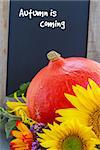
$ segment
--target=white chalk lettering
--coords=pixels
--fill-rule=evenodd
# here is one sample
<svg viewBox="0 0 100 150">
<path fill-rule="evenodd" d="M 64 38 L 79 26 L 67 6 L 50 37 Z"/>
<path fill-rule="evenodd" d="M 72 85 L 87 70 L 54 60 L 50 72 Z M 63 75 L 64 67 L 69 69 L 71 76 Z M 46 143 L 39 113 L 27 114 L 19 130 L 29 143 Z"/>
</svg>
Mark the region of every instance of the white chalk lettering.
<svg viewBox="0 0 100 150">
<path fill-rule="evenodd" d="M 23 17 L 21 18 L 28 17 L 30 19 L 32 19 L 34 17 L 42 17 L 40 18 L 47 17 L 52 17 L 53 18 L 58 16 L 58 12 L 56 10 L 52 9 L 48 10 L 49 11 L 45 10 L 36 10 L 31 8 L 29 9 L 25 9 L 21 8 L 19 11 L 19 14 L 18 14 L 20 18 Z M 57 19 L 55 20 L 50 21 L 44 20 L 40 21 L 39 23 L 39 27 L 44 28 L 53 28 L 51 29 L 60 28 L 61 30 L 65 30 L 66 28 L 66 21 L 65 20 L 59 21 Z"/>
<path fill-rule="evenodd" d="M 54 29 L 55 28 L 59 28 L 63 30 L 67 29 L 66 28 L 66 24 L 65 21 L 60 21 L 56 20 L 54 21 L 49 21 L 51 22 L 47 21 L 41 21 L 39 25 L 40 25 L 41 28 L 45 28 L 45 27 Z"/>
<path fill-rule="evenodd" d="M 19 17 L 24 17 L 24 13 L 22 8 L 21 10 L 20 8 Z"/>
<path fill-rule="evenodd" d="M 42 18 L 44 17 L 48 17 L 48 11 L 35 10 L 31 9 L 28 10 L 20 9 L 19 13 L 19 17 L 27 17 L 28 15 L 29 19 L 32 19 L 32 17 L 42 17 Z"/>
<path fill-rule="evenodd" d="M 57 16 L 57 11 L 52 9 L 50 11 L 50 16 L 55 17 Z"/>
</svg>

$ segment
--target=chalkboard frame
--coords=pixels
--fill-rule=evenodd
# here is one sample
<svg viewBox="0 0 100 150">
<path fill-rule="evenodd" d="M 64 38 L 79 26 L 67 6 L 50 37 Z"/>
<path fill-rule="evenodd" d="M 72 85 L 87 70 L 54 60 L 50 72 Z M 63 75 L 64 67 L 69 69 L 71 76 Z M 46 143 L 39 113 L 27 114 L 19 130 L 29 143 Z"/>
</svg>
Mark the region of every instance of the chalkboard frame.
<svg viewBox="0 0 100 150">
<path fill-rule="evenodd" d="M 87 57 L 87 49 L 88 35 L 88 30 L 89 22 L 89 18 L 90 4 L 90 0 L 88 0 L 88 4 L 87 8 L 88 6 L 87 19 L 87 26 L 86 33 L 87 31 L 86 40 L 86 48 L 84 57 Z M 9 94 L 11 93 L 7 91 L 10 91 L 8 90 L 9 88 L 9 82 L 8 84 L 9 76 L 9 55 L 10 55 L 9 51 L 10 41 L 10 37 L 8 40 L 8 57 L 7 70 L 7 84 L 6 93 Z M 10 16 L 11 12 L 12 11 L 10 11 L 9 18 L 9 27 L 10 27 L 11 15 Z M 11 10 L 11 4 L 12 0 L 10 3 L 10 10 Z M 9 35 L 10 33 L 10 28 L 9 29 Z M 49 2 L 51 2 L 50 0 Z M 41 1 L 42 1 L 43 0 L 41 0 Z M 34 0 L 34 2 L 35 2 L 35 1 Z M 44 0 L 44 2 L 45 2 L 45 1 Z M 59 2 L 60 2 L 60 1 L 59 0 Z M 63 2 L 63 1 L 62 0 L 62 2 Z M 40 67 L 40 69 L 41 69 L 41 68 Z M 35 74 L 36 74 L 36 73 L 35 72 Z M 18 88 L 18 85 L 17 86 Z M 16 87 L 16 89 L 17 89 L 17 88 Z M 14 90 L 15 90 L 15 89 L 14 88 Z"/>
</svg>

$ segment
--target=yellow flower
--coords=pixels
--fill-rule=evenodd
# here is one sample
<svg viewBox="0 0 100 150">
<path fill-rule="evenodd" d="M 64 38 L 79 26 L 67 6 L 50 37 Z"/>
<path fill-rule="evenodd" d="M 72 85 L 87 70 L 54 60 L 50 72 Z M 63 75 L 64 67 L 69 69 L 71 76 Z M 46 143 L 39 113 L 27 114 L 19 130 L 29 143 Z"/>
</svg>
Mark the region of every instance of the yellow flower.
<svg viewBox="0 0 100 150">
<path fill-rule="evenodd" d="M 72 87 L 74 92 L 76 96 L 71 95 L 69 94 L 65 94 L 65 97 L 77 108 L 66 109 L 62 109 L 55 111 L 63 117 L 58 117 L 57 120 L 61 122 L 65 122 L 69 120 L 71 119 L 69 118 L 78 118 L 81 123 L 83 124 L 83 123 L 88 126 L 92 126 L 94 128 L 92 128 L 96 135 L 100 138 L 100 86 L 96 84 L 93 80 L 89 79 L 89 84 L 87 85 L 87 89 L 84 88 L 79 85 L 74 86 Z"/>
<path fill-rule="evenodd" d="M 18 130 L 12 130 L 11 133 L 12 137 L 13 136 L 17 138 L 13 140 L 10 142 L 10 150 L 31 150 L 31 148 L 33 140 L 33 136 L 31 132 L 27 127 L 27 126 L 20 121 L 17 121 L 16 124 L 16 128 L 17 126 Z"/>
<path fill-rule="evenodd" d="M 28 109 L 26 103 L 26 99 L 22 93 L 22 98 L 24 102 L 21 102 L 18 98 L 16 94 L 16 91 L 14 94 L 14 98 L 15 98 L 17 102 L 7 101 L 6 104 L 9 109 L 8 112 L 10 113 L 14 112 L 16 116 L 21 117 L 22 121 L 23 122 L 30 125 L 31 126 L 37 122 L 35 121 L 30 118 L 28 117 L 30 117 Z"/>
<path fill-rule="evenodd" d="M 20 117 L 19 112 L 20 109 L 24 111 L 27 115 L 28 117 L 29 115 L 28 109 L 26 105 L 26 100 L 23 94 L 22 96 L 22 100 L 23 98 L 24 102 L 21 102 L 18 98 L 16 92 L 14 93 L 14 97 L 16 100 L 16 102 L 8 101 L 6 103 L 7 107 L 11 110 L 8 111 L 12 113 L 13 112 L 15 112 L 16 116 Z"/>
<path fill-rule="evenodd" d="M 95 147 L 96 141 L 98 142 L 94 133 L 91 129 L 91 127 L 87 127 L 79 123 L 77 119 L 73 120 L 72 120 L 67 123 L 63 123 L 59 125 L 55 123 L 53 125 L 49 124 L 48 125 L 50 129 L 43 129 L 43 132 L 45 133 L 40 133 L 37 135 L 41 138 L 37 139 L 40 141 L 40 145 L 49 150 L 95 150 Z"/>
<path fill-rule="evenodd" d="M 6 104 L 9 109 L 8 112 L 10 113 L 14 112 L 16 116 L 20 117 L 22 119 L 22 123 L 23 122 L 30 125 L 31 126 L 37 122 L 33 120 L 30 118 L 30 117 L 28 109 L 26 103 L 26 99 L 22 93 L 22 98 L 24 102 L 21 102 L 18 98 L 16 92 L 14 94 L 14 98 L 15 98 L 17 102 L 15 102 L 7 101 Z"/>
</svg>

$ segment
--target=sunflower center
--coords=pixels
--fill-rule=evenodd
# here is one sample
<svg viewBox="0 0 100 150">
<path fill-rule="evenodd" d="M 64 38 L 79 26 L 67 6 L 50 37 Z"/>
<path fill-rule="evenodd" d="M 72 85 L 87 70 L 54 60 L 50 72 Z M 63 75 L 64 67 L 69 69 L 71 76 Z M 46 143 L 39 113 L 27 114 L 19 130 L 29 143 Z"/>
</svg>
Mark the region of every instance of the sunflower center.
<svg viewBox="0 0 100 150">
<path fill-rule="evenodd" d="M 71 136 L 67 138 L 63 141 L 62 148 L 62 150 L 76 150 L 74 149 L 78 150 L 82 150 L 82 142 L 80 138 L 75 136 Z"/>
<path fill-rule="evenodd" d="M 98 137 L 100 137 L 100 108 L 95 109 L 90 115 L 89 122 L 90 127 L 91 126 L 93 126 L 93 130 Z"/>
</svg>

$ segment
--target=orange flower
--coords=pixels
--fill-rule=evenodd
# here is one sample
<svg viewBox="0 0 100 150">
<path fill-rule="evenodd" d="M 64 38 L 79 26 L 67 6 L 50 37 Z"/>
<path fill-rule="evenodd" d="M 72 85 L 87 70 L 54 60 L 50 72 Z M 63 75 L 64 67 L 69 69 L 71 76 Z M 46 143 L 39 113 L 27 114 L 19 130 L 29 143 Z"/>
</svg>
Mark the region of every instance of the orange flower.
<svg viewBox="0 0 100 150">
<path fill-rule="evenodd" d="M 29 129 L 28 130 L 27 126 L 20 121 L 17 121 L 16 124 L 16 128 L 17 126 L 18 130 L 12 130 L 11 133 L 12 137 L 13 136 L 17 138 L 13 140 L 10 142 L 10 150 L 31 150 L 31 148 L 33 140 L 33 135 Z"/>
</svg>

